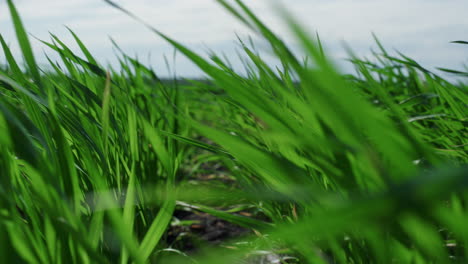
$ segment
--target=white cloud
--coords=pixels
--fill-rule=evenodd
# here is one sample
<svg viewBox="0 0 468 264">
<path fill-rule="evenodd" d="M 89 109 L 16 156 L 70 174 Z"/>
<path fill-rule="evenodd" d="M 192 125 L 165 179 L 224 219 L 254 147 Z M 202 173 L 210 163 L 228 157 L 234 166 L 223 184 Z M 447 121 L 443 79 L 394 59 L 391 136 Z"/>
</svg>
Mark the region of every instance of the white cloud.
<svg viewBox="0 0 468 264">
<path fill-rule="evenodd" d="M 306 27 L 313 33 L 317 30 L 330 51 L 339 56 L 343 54 L 340 44 L 343 40 L 360 53 L 365 53 L 373 43 L 371 32 L 375 32 L 387 47 L 400 50 L 415 58 L 434 65 L 456 65 L 461 62 L 462 48 L 447 44 L 452 40 L 468 38 L 468 18 L 465 14 L 468 7 L 468 2 L 460 0 L 441 1 L 431 0 L 415 0 L 411 1 L 397 0 L 293 0 L 282 0 L 283 5 Z M 133 20 L 99 0 L 46 0 L 40 1 L 24 0 L 15 2 L 29 32 L 42 39 L 48 39 L 48 31 L 55 33 L 67 43 L 73 42 L 63 25 L 69 25 L 100 58 L 109 60 L 112 55 L 110 42 L 108 36 L 113 37 L 127 52 L 140 54 L 143 58 L 150 50 L 156 59 L 171 49 L 166 43 Z M 119 3 L 149 23 L 173 38 L 194 47 L 199 47 L 203 43 L 210 47 L 225 51 L 234 50 L 230 40 L 235 40 L 234 32 L 245 34 L 250 32 L 233 18 L 213 0 L 120 0 Z M 290 42 L 294 42 L 282 20 L 271 8 L 271 0 L 256 0 L 247 2 L 261 18 L 277 32 Z M 8 16 L 2 15 L 0 19 L 3 36 L 13 43 L 14 36 Z M 1 13 L 7 13 L 5 1 L 1 1 L 0 8 Z M 43 47 L 37 41 L 33 41 L 36 50 L 40 51 Z M 184 63 L 180 68 L 189 69 Z"/>
</svg>

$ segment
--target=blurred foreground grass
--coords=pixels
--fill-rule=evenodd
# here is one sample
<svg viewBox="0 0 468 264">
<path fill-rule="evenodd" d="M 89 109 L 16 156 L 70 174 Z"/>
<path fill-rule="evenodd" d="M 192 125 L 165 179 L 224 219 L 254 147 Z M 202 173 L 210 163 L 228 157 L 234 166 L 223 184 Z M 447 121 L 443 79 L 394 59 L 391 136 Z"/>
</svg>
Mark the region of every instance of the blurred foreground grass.
<svg viewBox="0 0 468 264">
<path fill-rule="evenodd" d="M 155 72 L 122 52 L 119 56 L 119 70 L 102 67 L 75 34 L 71 31 L 83 55 L 75 54 L 54 35 L 44 44 L 61 57 L 60 63 L 49 60 L 52 71 L 44 71 L 36 65 L 27 35 L 12 1 L 7 2 L 26 66 L 19 66 L 4 38 L 0 39 L 7 65 L 0 70 L 0 258 L 2 263 L 239 263 L 256 254 L 267 255 L 271 260 L 286 263 L 465 263 L 468 259 L 467 198 L 467 85 L 447 81 L 402 54 L 394 57 L 380 45 L 372 61 L 349 56 L 357 71 L 354 75 L 341 75 L 329 60 L 317 39 L 311 37 L 292 19 L 285 15 L 285 19 L 307 56 L 306 60 L 298 59 L 286 45 L 239 0 L 232 4 L 218 0 L 222 6 L 269 43 L 281 66 L 274 68 L 264 62 L 253 46 L 242 43 L 248 75 L 239 75 L 225 59 L 214 54 L 207 60 L 155 29 L 148 26 L 192 61 L 209 76 L 208 81 L 167 82 L 160 80 Z M 167 239 L 168 227 L 182 224 L 174 215 L 178 209 L 204 212 L 253 231 L 221 247 L 200 249 L 197 255 L 187 255 Z M 218 177 L 221 169 L 225 181 L 201 181 L 202 176 Z M 449 69 L 442 70 L 464 77 L 468 73 Z"/>
</svg>

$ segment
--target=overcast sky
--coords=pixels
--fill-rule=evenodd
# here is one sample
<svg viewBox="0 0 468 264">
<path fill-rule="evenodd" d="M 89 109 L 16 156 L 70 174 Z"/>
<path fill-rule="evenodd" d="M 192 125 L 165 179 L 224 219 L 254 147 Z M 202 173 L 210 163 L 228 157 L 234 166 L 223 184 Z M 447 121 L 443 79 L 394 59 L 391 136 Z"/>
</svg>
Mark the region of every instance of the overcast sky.
<svg viewBox="0 0 468 264">
<path fill-rule="evenodd" d="M 311 33 L 318 31 L 329 54 L 345 69 L 342 62 L 346 55 L 342 45 L 344 41 L 359 54 L 364 55 L 369 54 L 370 47 L 375 47 L 371 33 L 375 33 L 389 50 L 396 49 L 415 59 L 430 68 L 437 66 L 459 68 L 468 60 L 468 46 L 449 44 L 454 40 L 468 40 L 468 1 L 462 0 L 282 0 L 284 4 Z M 48 40 L 50 31 L 78 51 L 64 25 L 74 30 L 102 63 L 115 63 L 115 57 L 109 37 L 113 38 L 127 53 L 138 56 L 143 62 L 152 64 L 160 75 L 168 75 L 162 58 L 164 54 L 171 58 L 173 49 L 161 39 L 130 18 L 99 0 L 17 0 L 15 2 L 28 32 L 38 38 Z M 245 36 L 250 33 L 226 12 L 215 0 L 118 0 L 117 2 L 169 36 L 203 53 L 208 49 L 235 56 L 236 44 L 236 33 Z M 245 0 L 267 24 L 294 46 L 294 39 L 289 36 L 285 27 L 270 1 L 266 0 Z M 12 26 L 5 1 L 0 1 L 0 32 L 10 44 L 14 52 L 19 54 Z M 184 59 L 178 59 L 175 67 L 179 75 L 188 76 L 195 76 L 199 74 L 195 67 Z M 44 64 L 44 52 L 54 54 L 36 40 L 31 39 L 38 60 Z M 1 64 L 5 61 L 3 52 L 0 56 Z"/>
</svg>

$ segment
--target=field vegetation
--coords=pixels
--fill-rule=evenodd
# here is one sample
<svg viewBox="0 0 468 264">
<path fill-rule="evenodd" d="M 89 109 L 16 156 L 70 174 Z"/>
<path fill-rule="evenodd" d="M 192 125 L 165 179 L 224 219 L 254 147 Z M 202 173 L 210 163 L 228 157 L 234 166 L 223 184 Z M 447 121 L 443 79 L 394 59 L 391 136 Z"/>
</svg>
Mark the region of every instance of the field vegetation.
<svg viewBox="0 0 468 264">
<path fill-rule="evenodd" d="M 241 1 L 217 1 L 231 14 L 270 44 L 272 52 L 280 62 L 277 67 L 267 64 L 252 43 L 240 41 L 246 74 L 241 74 L 231 67 L 227 58 L 211 53 L 207 59 L 149 25 L 145 25 L 193 62 L 208 76 L 207 80 L 161 80 L 155 71 L 122 52 L 118 54 L 120 65 L 102 67 L 75 33 L 69 30 L 82 52 L 76 54 L 54 34 L 44 45 L 61 57 L 59 62 L 49 60 L 50 71 L 39 68 L 32 51 L 28 34 L 12 1 L 7 1 L 23 59 L 14 57 L 6 40 L 0 37 L 5 64 L 0 71 L 0 263 L 345 263 L 468 263 L 468 218 L 467 85 L 461 81 L 448 81 L 438 73 L 446 72 L 465 78 L 468 74 L 463 70 L 442 69 L 434 73 L 403 54 L 391 54 L 376 40 L 379 48 L 369 60 L 349 55 L 356 74 L 340 74 L 322 47 L 318 36 L 311 36 L 291 17 L 284 13 L 284 19 L 307 55 L 301 59 Z M 108 0 L 111 8 L 118 8 L 128 15 L 138 18 Z M 452 45 L 465 45 L 463 40 Z"/>
</svg>

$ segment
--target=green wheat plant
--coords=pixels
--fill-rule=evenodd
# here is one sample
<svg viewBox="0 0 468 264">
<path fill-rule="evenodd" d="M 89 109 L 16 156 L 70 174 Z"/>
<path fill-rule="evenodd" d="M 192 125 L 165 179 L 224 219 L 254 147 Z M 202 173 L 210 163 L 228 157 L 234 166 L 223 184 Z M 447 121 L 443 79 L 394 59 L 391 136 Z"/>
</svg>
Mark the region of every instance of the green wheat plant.
<svg viewBox="0 0 468 264">
<path fill-rule="evenodd" d="M 246 74 L 239 73 L 230 66 L 229 59 L 211 52 L 208 57 L 198 54 L 111 1 L 106 1 L 109 5 L 138 20 L 194 63 L 208 76 L 206 80 L 164 81 L 152 70 L 116 47 L 119 65 L 105 67 L 98 62 L 75 33 L 69 30 L 80 50 L 78 55 L 56 36 L 40 41 L 60 58 L 59 62 L 48 59 L 50 70 L 39 68 L 31 48 L 30 39 L 12 0 L 7 0 L 9 10 L 23 58 L 15 58 L 6 40 L 0 37 L 5 63 L 0 69 L 0 256 L 2 263 L 260 263 L 267 259 L 281 263 L 464 263 L 468 260 L 468 242 L 467 111 L 468 94 L 466 83 L 449 81 L 402 54 L 390 54 L 376 37 L 378 48 L 371 60 L 359 58 L 350 51 L 349 60 L 355 67 L 355 74 L 340 74 L 317 36 L 312 36 L 285 11 L 281 14 L 306 56 L 299 57 L 241 1 L 216 0 L 223 8 L 268 43 L 280 66 L 268 65 L 253 44 L 239 39 Z M 176 210 L 203 212 L 251 231 L 220 246 L 202 246 L 195 255 L 169 240 L 168 230 L 179 223 Z M 198 176 L 208 174 L 203 167 L 222 166 L 230 182 L 203 182 Z M 464 78 L 468 74 L 460 70 L 439 69 Z"/>
</svg>

